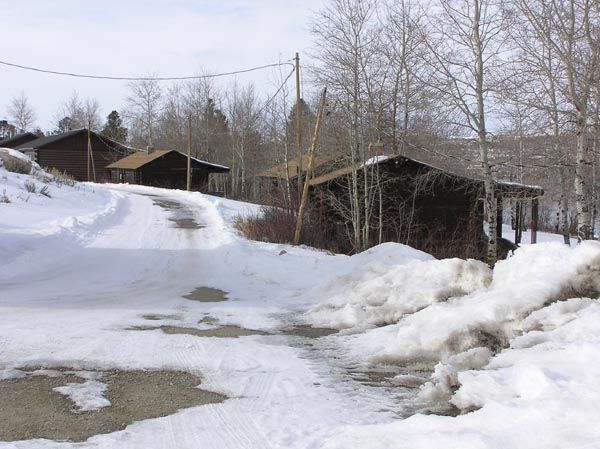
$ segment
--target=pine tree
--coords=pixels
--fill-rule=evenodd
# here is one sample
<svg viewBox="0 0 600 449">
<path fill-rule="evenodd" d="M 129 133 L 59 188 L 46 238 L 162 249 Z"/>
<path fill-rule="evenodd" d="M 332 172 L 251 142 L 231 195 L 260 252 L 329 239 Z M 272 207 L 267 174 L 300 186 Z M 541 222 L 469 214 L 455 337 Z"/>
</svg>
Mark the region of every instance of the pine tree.
<svg viewBox="0 0 600 449">
<path fill-rule="evenodd" d="M 308 148 L 312 134 L 312 129 L 315 117 L 308 104 L 301 98 L 299 108 L 302 112 L 302 130 L 301 128 L 302 146 L 303 150 Z M 298 106 L 294 103 L 288 116 L 287 124 L 288 130 L 288 143 L 292 149 L 296 147 L 296 136 L 297 132 L 296 123 L 296 113 Z"/>
<path fill-rule="evenodd" d="M 224 114 L 217 106 L 213 98 L 209 98 L 200 119 L 200 129 L 201 145 L 202 151 L 200 156 L 212 162 L 217 161 L 221 163 L 226 163 L 225 157 L 229 146 L 229 126 L 227 118 Z"/>
<path fill-rule="evenodd" d="M 51 133 L 54 134 L 60 134 L 68 132 L 72 130 L 73 130 L 73 121 L 70 117 L 66 116 L 64 117 L 58 121 L 57 125 L 57 129 L 56 129 Z"/>
<path fill-rule="evenodd" d="M 128 134 L 128 129 L 124 126 L 119 114 L 115 109 L 107 117 L 107 121 L 100 134 L 103 136 L 122 143 L 126 142 Z"/>
</svg>

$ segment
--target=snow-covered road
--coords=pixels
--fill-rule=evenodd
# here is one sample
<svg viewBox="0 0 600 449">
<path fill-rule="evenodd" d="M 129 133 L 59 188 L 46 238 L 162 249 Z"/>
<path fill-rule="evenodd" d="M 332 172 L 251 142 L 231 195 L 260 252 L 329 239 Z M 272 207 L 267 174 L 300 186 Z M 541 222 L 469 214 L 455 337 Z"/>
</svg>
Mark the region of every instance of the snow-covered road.
<svg viewBox="0 0 600 449">
<path fill-rule="evenodd" d="M 394 413 L 381 411 L 386 402 L 384 395 L 375 396 L 376 389 L 344 386 L 333 380 L 328 363 L 305 348 L 301 337 L 280 335 L 279 329 L 304 305 L 295 299 L 317 279 L 323 281 L 349 268 L 349 257 L 331 256 L 306 249 L 289 249 L 280 257 L 277 246 L 248 242 L 238 237 L 224 219 L 250 206 L 183 192 L 129 187 L 95 188 L 86 211 L 85 200 L 75 216 L 66 216 L 61 220 L 39 220 L 24 236 L 18 226 L 3 236 L 7 256 L 0 268 L 0 365 L 8 377 L 16 369 L 65 367 L 90 370 L 121 369 L 181 369 L 202 376 L 202 388 L 226 394 L 231 398 L 223 403 L 190 408 L 167 417 L 143 421 L 115 433 L 93 437 L 80 447 L 151 448 L 228 448 L 315 447 L 340 426 L 391 421 Z M 223 324 L 267 331 L 274 335 L 234 338 L 200 338 L 189 335 L 169 335 L 158 330 L 138 331 L 129 329 L 150 324 L 144 316 L 163 317 L 150 323 L 203 329 Z M 182 296 L 199 287 L 214 287 L 230 293 L 227 302 L 205 303 L 187 300 Z M 73 444 L 41 440 L 0 444 L 0 447 L 69 447 Z M 179 227 L 175 220 L 184 217 L 204 227 Z M 216 319 L 218 324 L 197 324 L 207 316 Z"/>
<path fill-rule="evenodd" d="M 328 448 L 443 448 L 478 449 L 532 448 L 598 448 L 600 439 L 600 387 L 600 242 L 585 242 L 570 248 L 557 242 L 522 246 L 510 259 L 498 263 L 493 271 L 480 261 L 455 259 L 440 260 L 400 244 L 386 243 L 348 258 L 306 248 L 247 241 L 232 226 L 235 216 L 258 212 L 257 206 L 193 193 L 136 186 L 83 184 L 65 185 L 44 178 L 45 174 L 17 175 L 0 167 L 0 354 L 0 393 L 17 388 L 18 380 L 55 375 L 46 369 L 63 369 L 64 385 L 55 378 L 45 397 L 66 395 L 82 410 L 109 408 L 103 374 L 116 370 L 144 380 L 144 372 L 187 373 L 201 378 L 200 388 L 225 395 L 229 398 L 121 425 L 79 443 L 44 439 L 0 442 L 0 449 L 49 448 Z M 289 331 L 296 324 L 339 329 L 341 333 L 312 340 Z M 205 302 L 184 297 L 202 287 L 227 292 L 227 301 Z M 421 414 L 432 404 L 452 405 L 465 414 L 455 417 Z M 24 181 L 50 186 L 50 195 L 26 193 Z M 13 412 L 0 401 L 0 417 Z M 68 381 L 73 370 L 80 383 Z"/>
</svg>

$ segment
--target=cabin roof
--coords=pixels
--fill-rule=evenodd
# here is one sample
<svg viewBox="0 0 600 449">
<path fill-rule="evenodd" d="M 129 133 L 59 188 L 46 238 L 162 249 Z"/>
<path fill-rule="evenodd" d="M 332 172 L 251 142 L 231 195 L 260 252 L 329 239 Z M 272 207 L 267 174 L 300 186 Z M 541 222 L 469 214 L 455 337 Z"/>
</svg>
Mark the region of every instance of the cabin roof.
<svg viewBox="0 0 600 449">
<path fill-rule="evenodd" d="M 26 150 L 39 149 L 46 147 L 51 144 L 55 143 L 79 134 L 87 133 L 89 131 L 85 128 L 80 128 L 59 134 L 43 136 L 29 141 L 17 146 L 15 149 L 22 151 Z M 133 150 L 133 148 L 101 135 L 93 131 L 90 131 L 90 135 L 96 137 L 105 143 L 107 147 L 111 147 L 116 150 L 129 152 Z"/>
<path fill-rule="evenodd" d="M 188 156 L 176 150 L 154 150 L 150 152 L 139 151 L 123 158 L 107 166 L 108 169 L 126 169 L 133 170 L 138 169 L 151 162 L 169 153 L 175 153 L 185 158 Z M 204 166 L 213 172 L 221 173 L 229 171 L 229 167 L 217 164 L 215 164 L 192 157 L 191 160 L 196 163 Z"/>
<path fill-rule="evenodd" d="M 377 164 L 383 164 L 396 163 L 399 161 L 409 161 L 430 169 L 435 170 L 457 179 L 479 184 L 483 183 L 483 179 L 477 177 L 460 175 L 402 155 L 378 157 L 370 158 L 365 164 L 361 163 L 344 167 L 311 179 L 308 185 L 315 186 L 320 185 L 349 174 L 356 170 L 361 170 L 366 166 Z M 496 180 L 497 189 L 500 194 L 509 197 L 534 198 L 544 195 L 544 190 L 539 186 L 532 186 L 508 181 Z"/>
<path fill-rule="evenodd" d="M 288 160 L 287 164 L 284 162 L 274 166 L 258 174 L 257 177 L 268 178 L 286 179 L 288 172 L 291 179 L 297 177 L 298 167 L 298 158 L 293 158 Z M 335 155 L 315 155 L 313 162 L 313 169 L 320 167 L 336 160 L 339 157 Z M 302 173 L 306 175 L 309 159 L 309 155 L 302 155 Z"/>
<path fill-rule="evenodd" d="M 1 140 L 0 141 L 0 147 L 13 148 L 13 145 L 16 146 L 22 145 L 23 143 L 38 139 L 39 136 L 31 132 L 24 132 L 26 133 L 21 133 L 14 136 Z"/>
</svg>

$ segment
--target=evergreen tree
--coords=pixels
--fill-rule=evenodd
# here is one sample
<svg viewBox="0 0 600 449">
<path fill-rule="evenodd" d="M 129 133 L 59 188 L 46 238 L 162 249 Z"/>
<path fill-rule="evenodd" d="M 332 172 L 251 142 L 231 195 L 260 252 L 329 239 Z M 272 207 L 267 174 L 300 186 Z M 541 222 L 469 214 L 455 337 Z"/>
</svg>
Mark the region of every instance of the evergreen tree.
<svg viewBox="0 0 600 449">
<path fill-rule="evenodd" d="M 73 121 L 70 117 L 66 116 L 59 120 L 59 121 L 57 125 L 57 129 L 56 129 L 51 133 L 54 134 L 60 134 L 68 132 L 72 130 L 73 130 Z"/>
<path fill-rule="evenodd" d="M 224 113 L 217 107 L 215 101 L 209 97 L 200 119 L 200 133 L 202 153 L 200 156 L 212 162 L 218 162 L 223 163 L 227 162 L 225 159 L 229 145 L 229 126 L 228 121 Z"/>
<path fill-rule="evenodd" d="M 115 109 L 107 117 L 107 121 L 100 134 L 103 136 L 119 142 L 126 143 L 128 134 L 128 129 L 124 126 L 119 114 Z"/>
<path fill-rule="evenodd" d="M 302 125 L 301 132 L 303 152 L 309 146 L 312 134 L 312 128 L 315 117 L 307 103 L 301 98 L 299 108 L 302 112 Z M 297 104 L 294 104 L 288 116 L 287 124 L 288 134 L 288 145 L 295 150 L 296 146 L 296 139 L 297 129 L 296 124 Z M 295 158 L 295 151 L 293 156 Z"/>
</svg>

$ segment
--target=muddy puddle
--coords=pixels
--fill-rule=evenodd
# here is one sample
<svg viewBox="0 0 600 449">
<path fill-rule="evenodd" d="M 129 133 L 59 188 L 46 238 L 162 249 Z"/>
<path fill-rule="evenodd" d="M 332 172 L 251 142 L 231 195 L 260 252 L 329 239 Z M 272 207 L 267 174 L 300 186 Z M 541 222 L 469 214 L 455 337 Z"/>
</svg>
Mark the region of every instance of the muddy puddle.
<svg viewBox="0 0 600 449">
<path fill-rule="evenodd" d="M 155 327 L 151 326 L 137 326 L 128 328 L 127 330 L 143 331 L 160 329 L 163 332 L 167 334 L 179 334 L 201 337 L 234 338 L 257 335 L 268 335 L 267 333 L 257 330 L 243 328 L 231 325 L 227 325 L 208 329 L 199 329 L 187 327 L 169 326 L 159 326 Z"/>
<path fill-rule="evenodd" d="M 222 302 L 227 300 L 227 292 L 218 289 L 206 287 L 198 287 L 191 292 L 181 297 L 194 301 L 205 302 Z"/>
<path fill-rule="evenodd" d="M 173 212 L 173 216 L 168 218 L 168 220 L 174 223 L 176 228 L 189 229 L 200 229 L 206 226 L 197 222 L 193 217 L 192 211 L 178 202 L 162 198 L 152 197 L 154 204 L 168 211 Z"/>
<path fill-rule="evenodd" d="M 313 327 L 306 325 L 296 325 L 291 327 L 285 328 L 281 330 L 281 334 L 287 335 L 303 337 L 308 338 L 319 338 L 335 334 L 339 332 L 338 330 L 330 328 L 321 328 Z"/>
<path fill-rule="evenodd" d="M 185 229 L 201 229 L 206 227 L 206 226 L 198 223 L 192 218 L 185 218 L 187 217 L 180 218 L 175 217 L 171 218 L 168 218 L 168 220 L 175 223 L 175 227 Z"/>
<path fill-rule="evenodd" d="M 151 321 L 170 320 L 180 320 L 182 316 L 171 314 L 145 314 L 141 316 L 143 319 Z"/>
<path fill-rule="evenodd" d="M 82 383 L 86 380 L 72 373 L 61 370 L 46 374 L 34 375 L 29 371 L 25 377 L 0 381 L 0 441 L 13 441 L 40 438 L 81 442 L 95 435 L 109 433 L 123 429 L 133 422 L 170 415 L 181 409 L 207 404 L 224 402 L 226 396 L 196 388 L 200 383 L 200 379 L 188 373 L 173 371 L 106 371 L 96 373 L 98 381 L 107 385 L 103 396 L 110 401 L 110 405 L 96 410 L 78 411 L 75 403 L 66 396 L 52 389 L 75 383 Z"/>
</svg>

